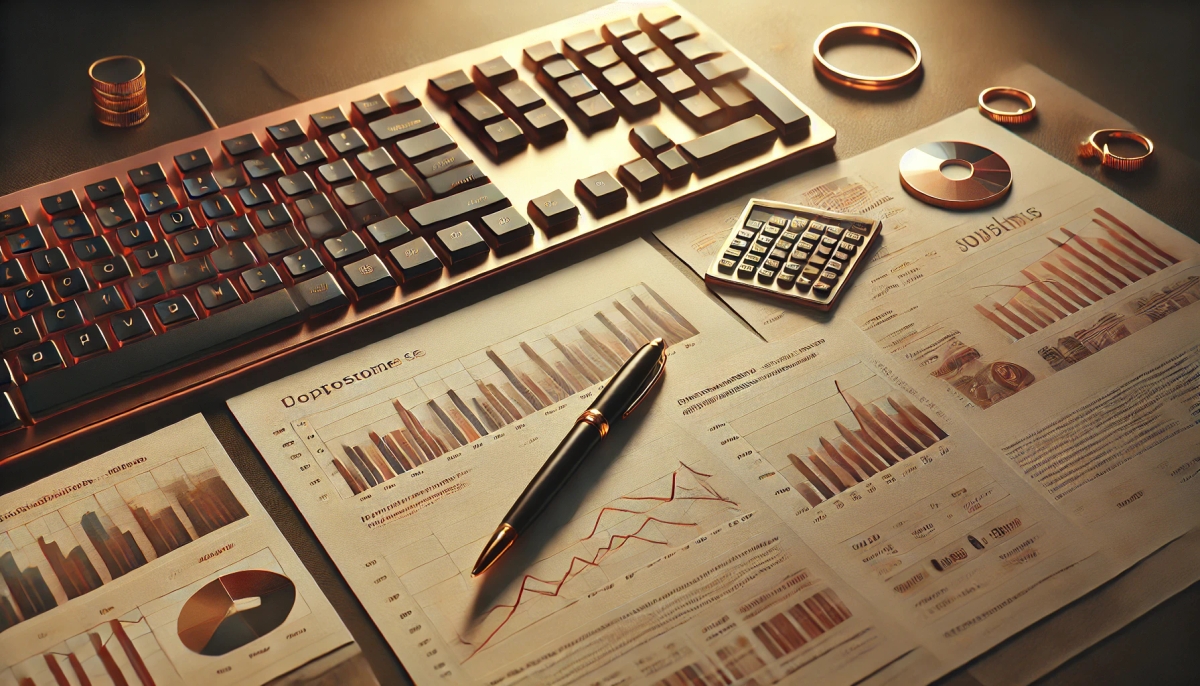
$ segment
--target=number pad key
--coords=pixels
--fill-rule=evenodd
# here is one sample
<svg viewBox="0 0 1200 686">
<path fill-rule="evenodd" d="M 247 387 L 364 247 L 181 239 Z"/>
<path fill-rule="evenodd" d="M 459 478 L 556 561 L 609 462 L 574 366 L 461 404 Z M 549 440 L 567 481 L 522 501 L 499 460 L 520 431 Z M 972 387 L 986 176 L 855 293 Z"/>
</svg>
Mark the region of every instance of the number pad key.
<svg viewBox="0 0 1200 686">
<path fill-rule="evenodd" d="M 443 264 L 425 238 L 420 237 L 403 244 L 391 250 L 390 254 L 398 266 L 402 281 L 406 283 L 415 279 L 441 272 Z"/>
<path fill-rule="evenodd" d="M 482 237 L 474 227 L 468 222 L 462 222 L 456 225 L 441 230 L 436 233 L 437 240 L 450 258 L 451 265 L 454 266 L 487 253 L 489 249 Z"/>
</svg>

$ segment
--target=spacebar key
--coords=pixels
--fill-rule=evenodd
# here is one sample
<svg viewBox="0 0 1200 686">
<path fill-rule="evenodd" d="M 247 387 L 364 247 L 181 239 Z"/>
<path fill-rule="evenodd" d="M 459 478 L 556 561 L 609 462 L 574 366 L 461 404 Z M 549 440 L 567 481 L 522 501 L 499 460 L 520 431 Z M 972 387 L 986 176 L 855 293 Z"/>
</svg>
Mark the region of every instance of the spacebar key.
<svg viewBox="0 0 1200 686">
<path fill-rule="evenodd" d="M 301 311 L 286 290 L 281 290 L 213 315 L 208 318 L 168 330 L 162 334 L 126 345 L 113 352 L 86 360 L 71 367 L 37 375 L 21 388 L 30 413 L 36 416 L 76 404 L 104 390 L 120 388 L 154 372 L 180 366 L 196 359 L 204 352 L 231 346 L 253 334 L 261 334 L 300 318 Z"/>
<path fill-rule="evenodd" d="M 777 131 L 761 115 L 754 115 L 679 146 L 687 157 L 697 168 L 699 175 L 708 174 L 724 168 L 740 160 L 748 154 L 757 153 L 770 147 L 777 136 Z"/>
<path fill-rule="evenodd" d="M 511 204 L 504 194 L 493 184 L 489 183 L 410 209 L 410 214 L 415 223 L 422 229 L 433 230 L 444 228 L 490 210 L 498 210 Z"/>
</svg>

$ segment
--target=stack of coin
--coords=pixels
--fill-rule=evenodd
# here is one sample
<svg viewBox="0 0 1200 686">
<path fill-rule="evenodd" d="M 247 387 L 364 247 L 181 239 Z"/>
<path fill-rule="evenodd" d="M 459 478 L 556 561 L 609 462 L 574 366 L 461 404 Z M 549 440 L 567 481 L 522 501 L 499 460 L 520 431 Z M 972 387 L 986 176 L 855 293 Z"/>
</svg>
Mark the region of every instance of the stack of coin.
<svg viewBox="0 0 1200 686">
<path fill-rule="evenodd" d="M 132 127 L 143 123 L 149 116 L 144 63 L 139 59 L 129 56 L 116 56 L 99 59 L 90 66 L 89 73 L 93 88 L 94 109 L 98 120 L 104 125 L 122 128 Z"/>
</svg>

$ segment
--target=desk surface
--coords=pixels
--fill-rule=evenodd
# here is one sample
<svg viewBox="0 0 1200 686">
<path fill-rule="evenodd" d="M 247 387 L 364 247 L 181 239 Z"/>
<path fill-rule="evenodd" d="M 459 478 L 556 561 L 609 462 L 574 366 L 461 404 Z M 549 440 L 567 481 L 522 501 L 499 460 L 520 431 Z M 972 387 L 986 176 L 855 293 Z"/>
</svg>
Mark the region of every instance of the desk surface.
<svg viewBox="0 0 1200 686">
<path fill-rule="evenodd" d="M 529 30 L 603 4 L 602 0 L 407 2 L 320 3 L 314 0 L 243 3 L 226 0 L 203 3 L 57 3 L 5 0 L 0 8 L 0 195 L 140 152 L 208 129 L 206 123 L 168 76 L 172 71 L 192 85 L 219 124 L 232 123 Z M 946 0 L 899 4 L 876 0 L 836 3 L 760 0 L 678 0 L 838 128 L 837 156 L 848 158 L 973 105 L 979 91 L 1022 63 L 1032 63 L 1133 123 L 1163 147 L 1156 165 L 1126 178 L 1093 167 L 1080 169 L 1194 238 L 1200 238 L 1200 225 L 1191 214 L 1191 198 L 1200 183 L 1200 132 L 1194 124 L 1200 112 L 1200 5 L 1161 3 L 1028 2 L 987 5 Z M 184 404 L 177 403 L 90 437 L 86 445 L 68 445 L 0 471 L 5 490 L 36 480 L 82 455 L 91 456 L 202 410 L 262 501 L 345 620 L 383 683 L 398 682 L 402 669 L 272 475 L 256 455 L 224 405 L 223 399 L 296 371 L 339 350 L 328 346 L 270 365 L 253 379 L 234 380 Z M 1200 665 L 1193 658 L 1200 641 L 1200 585 L 1195 585 L 1046 677 L 1047 683 L 1147 682 L 1200 683 Z M 926 75 L 918 88 L 897 93 L 865 94 L 834 90 L 818 82 L 811 67 L 811 44 L 818 33 L 833 23 L 866 19 L 900 26 L 918 39 L 925 53 Z M 92 119 L 86 66 L 98 56 L 134 53 L 147 63 L 152 116 L 146 124 L 133 130 L 107 130 Z M 542 264 L 417 308 L 404 322 L 376 326 L 355 340 L 362 346 L 548 272 L 553 266 Z M 1069 113 L 1045 113 L 1022 136 L 1076 168 L 1075 145 L 1084 132 Z M 604 236 L 567 251 L 561 259 L 575 262 L 632 237 Z M 945 680 L 956 685 L 976 683 L 962 669 Z"/>
</svg>

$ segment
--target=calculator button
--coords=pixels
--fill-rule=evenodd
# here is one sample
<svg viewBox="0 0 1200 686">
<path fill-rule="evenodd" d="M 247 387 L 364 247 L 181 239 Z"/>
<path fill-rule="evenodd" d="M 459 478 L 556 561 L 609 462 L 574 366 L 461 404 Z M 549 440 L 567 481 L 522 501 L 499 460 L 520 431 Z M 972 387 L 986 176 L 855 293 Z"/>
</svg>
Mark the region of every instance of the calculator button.
<svg viewBox="0 0 1200 686">
<path fill-rule="evenodd" d="M 774 226 L 783 227 L 788 225 L 788 220 L 782 216 L 776 215 L 772 215 L 767 221 L 768 224 Z"/>
<path fill-rule="evenodd" d="M 769 245 L 764 245 L 755 241 L 755 244 L 751 246 L 750 251 L 751 254 L 760 255 L 765 255 L 770 251 Z"/>
<path fill-rule="evenodd" d="M 817 280 L 812 287 L 813 293 L 820 296 L 828 295 L 831 291 L 834 284 L 831 282 Z"/>
<path fill-rule="evenodd" d="M 761 231 L 762 235 L 769 236 L 773 238 L 779 236 L 782 230 L 778 227 L 773 225 L 769 225 L 764 227 Z"/>
<path fill-rule="evenodd" d="M 844 263 L 838 260 L 834 259 L 830 259 L 826 264 L 826 268 L 827 272 L 831 272 L 836 274 L 841 272 L 844 268 Z"/>
<path fill-rule="evenodd" d="M 801 276 L 796 278 L 795 284 L 796 290 L 804 292 L 810 290 L 814 282 L 812 278 Z"/>
<path fill-rule="evenodd" d="M 854 245 L 861 245 L 864 239 L 864 235 L 854 232 L 846 232 L 844 236 L 843 235 L 843 240 Z"/>
<path fill-rule="evenodd" d="M 845 262 L 850 259 L 850 255 L 845 252 L 841 250 L 837 250 L 832 254 L 833 259 L 838 261 Z"/>
<path fill-rule="evenodd" d="M 736 234 L 737 237 L 748 241 L 754 239 L 757 235 L 755 231 L 747 229 L 740 229 Z"/>
<path fill-rule="evenodd" d="M 832 248 L 826 245 L 820 245 L 816 251 L 816 255 L 825 258 L 829 258 L 833 252 Z"/>
<path fill-rule="evenodd" d="M 789 289 L 794 285 L 796 277 L 795 274 L 789 274 L 784 272 L 780 272 L 775 282 L 776 286 L 782 289 Z"/>
<path fill-rule="evenodd" d="M 797 233 L 801 232 L 808 226 L 809 222 L 806 218 L 797 216 L 792 219 L 789 226 L 790 230 Z"/>
<path fill-rule="evenodd" d="M 736 261 L 740 258 L 743 252 L 732 248 L 728 249 L 723 253 L 722 258 Z"/>
<path fill-rule="evenodd" d="M 796 246 L 795 250 L 799 252 L 803 252 L 807 253 L 813 251 L 816 247 L 815 243 L 810 241 L 802 240 Z"/>
<path fill-rule="evenodd" d="M 815 266 L 809 265 L 803 268 L 801 272 L 801 276 L 814 279 L 821 273 L 821 269 Z"/>
<path fill-rule="evenodd" d="M 768 284 L 774 281 L 776 274 L 775 270 L 766 269 L 765 266 L 757 271 L 757 280 L 761 283 Z"/>
<path fill-rule="evenodd" d="M 776 249 L 782 250 L 786 253 L 790 251 L 793 248 L 794 244 L 790 241 L 779 239 L 775 244 Z"/>
<path fill-rule="evenodd" d="M 737 263 L 735 259 L 723 258 L 718 261 L 718 271 L 723 273 L 730 274 L 734 272 Z"/>
<path fill-rule="evenodd" d="M 782 248 L 777 247 L 769 253 L 769 257 L 772 259 L 777 260 L 781 262 L 786 260 L 789 254 L 787 250 Z"/>
<path fill-rule="evenodd" d="M 756 269 L 756 265 L 743 263 L 737 269 L 736 274 L 738 278 L 749 279 L 753 277 Z"/>
<path fill-rule="evenodd" d="M 782 266 L 782 262 L 773 258 L 769 258 L 764 260 L 762 264 L 763 268 L 774 271 L 776 271 Z"/>
<path fill-rule="evenodd" d="M 800 234 L 796 232 L 788 230 L 781 233 L 780 238 L 782 240 L 792 241 L 796 241 Z"/>
<path fill-rule="evenodd" d="M 836 238 L 827 235 L 822 238 L 821 242 L 823 246 L 827 246 L 831 248 L 838 246 L 838 241 Z"/>
<path fill-rule="evenodd" d="M 736 238 L 731 240 L 729 246 L 732 249 L 743 251 L 749 247 L 749 242 L 740 238 Z"/>
<path fill-rule="evenodd" d="M 757 267 L 762 260 L 761 256 L 757 254 L 752 253 L 747 255 L 743 259 L 743 264 L 749 264 L 753 266 Z"/>
<path fill-rule="evenodd" d="M 759 235 L 756 239 L 756 243 L 766 246 L 772 245 L 774 241 L 774 237 L 766 235 Z"/>
<path fill-rule="evenodd" d="M 792 253 L 789 259 L 793 262 L 798 263 L 802 263 L 808 260 L 810 253 L 799 248 L 796 248 Z"/>
<path fill-rule="evenodd" d="M 745 222 L 745 227 L 750 229 L 757 230 L 761 229 L 762 225 L 763 225 L 761 221 L 752 219 Z"/>
<path fill-rule="evenodd" d="M 826 225 L 825 230 L 825 234 L 828 236 L 839 237 L 843 234 L 843 229 L 839 226 L 833 225 Z"/>
<path fill-rule="evenodd" d="M 823 268 L 827 261 L 826 258 L 819 255 L 814 255 L 809 259 L 808 264 L 816 268 Z"/>
<path fill-rule="evenodd" d="M 838 247 L 838 250 L 845 253 L 849 255 L 853 255 L 857 248 L 854 244 L 842 241 Z"/>
</svg>

